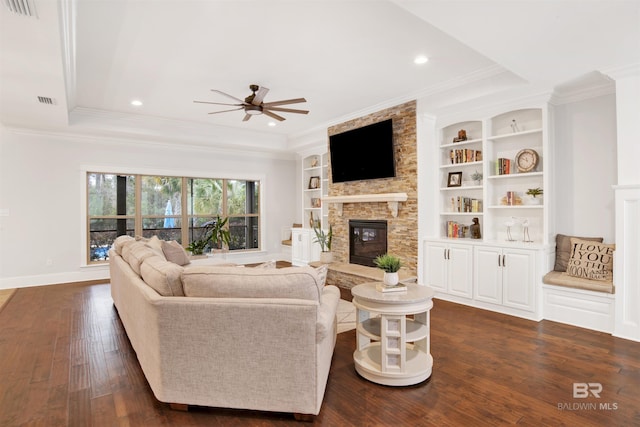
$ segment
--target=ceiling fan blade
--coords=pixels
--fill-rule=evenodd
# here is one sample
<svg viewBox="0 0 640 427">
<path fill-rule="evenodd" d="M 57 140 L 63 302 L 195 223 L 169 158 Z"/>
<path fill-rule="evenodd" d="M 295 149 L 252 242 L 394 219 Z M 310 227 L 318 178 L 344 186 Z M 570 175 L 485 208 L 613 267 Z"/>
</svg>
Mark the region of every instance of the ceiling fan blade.
<svg viewBox="0 0 640 427">
<path fill-rule="evenodd" d="M 267 110 L 263 109 L 263 114 L 264 114 L 275 119 L 279 121 L 282 121 L 287 120 L 283 117 L 278 115 Z"/>
<path fill-rule="evenodd" d="M 264 107 L 263 105 L 263 112 L 265 108 L 271 111 L 285 112 L 292 113 L 304 114 L 308 114 L 310 112 L 307 110 L 302 110 L 285 108 L 277 107 Z"/>
<path fill-rule="evenodd" d="M 269 89 L 265 87 L 260 86 L 253 99 L 251 103 L 258 106 L 259 105 L 263 102 L 264 98 L 269 91 Z"/>
<path fill-rule="evenodd" d="M 306 98 L 298 98 L 294 99 L 291 99 L 287 100 L 277 101 L 266 103 L 263 104 L 263 107 L 268 107 L 282 105 L 299 103 L 306 102 Z"/>
<path fill-rule="evenodd" d="M 244 104 L 244 101 L 233 96 L 216 89 L 211 89 L 211 91 L 218 93 L 240 103 L 242 104 L 240 105 Z"/>
<path fill-rule="evenodd" d="M 242 121 L 247 121 L 253 116 L 249 114 L 245 114 L 245 116 Z"/>
<path fill-rule="evenodd" d="M 212 104 L 216 105 L 235 106 L 243 106 L 243 104 L 233 104 L 223 103 L 211 102 L 194 100 L 193 102 L 196 103 Z"/>
<path fill-rule="evenodd" d="M 239 107 L 241 108 L 238 108 L 226 110 L 219 111 L 207 113 L 210 114 L 214 114 L 228 112 L 233 111 L 237 111 L 243 109 L 243 107 Z"/>
</svg>

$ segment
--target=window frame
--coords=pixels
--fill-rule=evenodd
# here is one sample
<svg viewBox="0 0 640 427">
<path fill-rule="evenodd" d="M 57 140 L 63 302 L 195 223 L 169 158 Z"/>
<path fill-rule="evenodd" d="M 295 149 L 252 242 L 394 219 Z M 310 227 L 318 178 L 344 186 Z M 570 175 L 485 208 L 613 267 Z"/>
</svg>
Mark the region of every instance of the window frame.
<svg viewBox="0 0 640 427">
<path fill-rule="evenodd" d="M 189 233 L 188 220 L 195 215 L 189 215 L 186 210 L 185 184 L 189 178 L 202 179 L 220 179 L 225 184 L 230 180 L 258 182 L 258 214 L 235 214 L 226 216 L 233 217 L 257 217 L 258 227 L 258 248 L 232 250 L 228 254 L 244 254 L 252 252 L 262 252 L 266 249 L 265 211 L 266 178 L 264 174 L 249 174 L 227 173 L 213 174 L 209 172 L 187 171 L 185 173 L 175 170 L 145 169 L 83 165 L 80 169 L 82 190 L 81 207 L 81 267 L 88 267 L 103 266 L 108 264 L 108 260 L 100 261 L 91 261 L 89 248 L 90 240 L 90 221 L 95 218 L 134 218 L 135 235 L 142 235 L 142 219 L 147 216 L 141 215 L 141 188 L 140 184 L 141 176 L 158 176 L 177 177 L 181 178 L 183 183 L 182 198 L 182 223 L 181 234 L 184 246 L 188 241 Z M 135 192 L 136 207 L 134 215 L 89 216 L 88 208 L 89 198 L 89 190 L 87 177 L 89 173 L 95 173 L 134 176 L 136 181 Z M 226 185 L 223 185 L 224 190 L 223 197 L 223 216 L 227 209 L 226 192 Z"/>
</svg>

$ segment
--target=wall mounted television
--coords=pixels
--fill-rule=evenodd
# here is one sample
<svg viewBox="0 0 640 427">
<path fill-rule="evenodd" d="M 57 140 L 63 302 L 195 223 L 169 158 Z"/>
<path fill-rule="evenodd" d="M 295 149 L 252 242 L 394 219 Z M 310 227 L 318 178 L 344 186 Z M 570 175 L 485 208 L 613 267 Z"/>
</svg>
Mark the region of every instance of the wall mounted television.
<svg viewBox="0 0 640 427">
<path fill-rule="evenodd" d="M 330 136 L 329 141 L 332 180 L 334 183 L 395 177 L 394 145 L 393 136 L 393 127 L 392 118 L 383 121 Z"/>
</svg>

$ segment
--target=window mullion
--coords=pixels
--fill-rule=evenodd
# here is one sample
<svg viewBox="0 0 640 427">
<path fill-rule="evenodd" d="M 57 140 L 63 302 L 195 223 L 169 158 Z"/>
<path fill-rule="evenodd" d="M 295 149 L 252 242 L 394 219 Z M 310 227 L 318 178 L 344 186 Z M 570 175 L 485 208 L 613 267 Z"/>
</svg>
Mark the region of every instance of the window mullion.
<svg viewBox="0 0 640 427">
<path fill-rule="evenodd" d="M 143 234 L 141 206 L 142 188 L 142 179 L 141 175 L 135 175 L 135 211 L 134 232 L 134 236 L 142 236 Z"/>
</svg>

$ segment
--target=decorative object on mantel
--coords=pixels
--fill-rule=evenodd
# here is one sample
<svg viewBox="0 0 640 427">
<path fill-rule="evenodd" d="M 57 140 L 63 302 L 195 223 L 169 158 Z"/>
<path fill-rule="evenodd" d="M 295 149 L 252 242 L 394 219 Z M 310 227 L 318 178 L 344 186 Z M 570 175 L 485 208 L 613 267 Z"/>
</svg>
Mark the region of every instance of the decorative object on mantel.
<svg viewBox="0 0 640 427">
<path fill-rule="evenodd" d="M 462 129 L 458 131 L 458 136 L 453 138 L 453 142 L 455 143 L 458 142 L 466 141 L 467 139 L 466 131 L 463 129 Z"/>
<path fill-rule="evenodd" d="M 333 261 L 333 255 L 331 251 L 333 231 L 332 230 L 332 225 L 329 226 L 329 231 L 326 233 L 319 225 L 313 227 L 314 232 L 316 236 L 314 242 L 319 243 L 321 248 L 321 255 L 320 261 L 323 263 L 328 264 Z"/>
<path fill-rule="evenodd" d="M 481 239 L 481 233 L 480 229 L 479 220 L 476 216 L 472 220 L 472 225 L 471 223 L 470 228 L 471 238 L 474 239 Z"/>
<path fill-rule="evenodd" d="M 366 194 L 356 195 L 334 196 L 326 196 L 321 199 L 328 203 L 337 204 L 338 215 L 342 216 L 344 203 L 366 203 L 387 202 L 388 207 L 393 217 L 397 217 L 398 211 L 399 203 L 407 201 L 408 197 L 407 193 L 383 193 L 379 194 Z"/>
<path fill-rule="evenodd" d="M 393 287 L 397 285 L 399 281 L 399 277 L 398 272 L 402 265 L 401 260 L 397 257 L 388 253 L 375 257 L 374 262 L 375 266 L 383 270 L 384 272 L 383 283 L 388 287 Z"/>
</svg>

